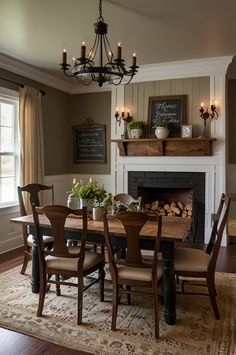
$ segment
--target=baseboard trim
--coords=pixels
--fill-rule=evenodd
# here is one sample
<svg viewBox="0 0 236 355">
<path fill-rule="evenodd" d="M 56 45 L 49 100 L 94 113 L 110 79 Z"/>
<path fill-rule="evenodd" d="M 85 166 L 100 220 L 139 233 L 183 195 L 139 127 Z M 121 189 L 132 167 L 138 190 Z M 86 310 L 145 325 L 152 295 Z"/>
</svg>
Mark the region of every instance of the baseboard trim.
<svg viewBox="0 0 236 355">
<path fill-rule="evenodd" d="M 4 262 L 14 257 L 16 257 L 22 255 L 23 255 L 24 250 L 24 246 L 20 246 L 22 247 L 19 247 L 15 249 L 13 249 L 9 251 L 5 252 L 1 254 L 0 253 L 1 258 L 1 262 Z"/>
</svg>

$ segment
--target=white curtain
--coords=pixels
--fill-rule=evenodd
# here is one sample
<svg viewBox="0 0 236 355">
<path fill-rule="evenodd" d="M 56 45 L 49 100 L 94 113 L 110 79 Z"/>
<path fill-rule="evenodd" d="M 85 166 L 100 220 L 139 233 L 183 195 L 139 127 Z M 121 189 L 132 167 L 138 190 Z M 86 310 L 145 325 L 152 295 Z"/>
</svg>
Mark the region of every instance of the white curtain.
<svg viewBox="0 0 236 355">
<path fill-rule="evenodd" d="M 30 183 L 43 183 L 44 175 L 44 159 L 43 136 L 42 115 L 41 96 L 41 92 L 29 87 L 25 86 L 20 89 L 20 111 L 19 118 L 20 140 L 20 157 L 21 165 L 20 182 L 22 186 Z M 26 206 L 26 207 L 29 212 L 29 206 Z"/>
</svg>

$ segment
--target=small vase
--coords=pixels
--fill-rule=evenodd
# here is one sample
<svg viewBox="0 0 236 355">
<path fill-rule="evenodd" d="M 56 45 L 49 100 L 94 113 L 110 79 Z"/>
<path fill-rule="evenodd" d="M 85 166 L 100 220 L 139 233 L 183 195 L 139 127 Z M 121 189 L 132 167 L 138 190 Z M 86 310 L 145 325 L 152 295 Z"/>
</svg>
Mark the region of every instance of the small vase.
<svg viewBox="0 0 236 355">
<path fill-rule="evenodd" d="M 141 129 L 133 129 L 129 132 L 131 133 L 131 137 L 135 139 L 139 139 L 142 135 L 143 130 Z"/>
<path fill-rule="evenodd" d="M 105 208 L 103 207 L 93 207 L 92 214 L 92 219 L 96 221 L 102 221 L 103 219 L 103 213 L 105 212 Z"/>
<path fill-rule="evenodd" d="M 94 202 L 94 199 L 80 199 L 80 208 L 86 207 L 87 209 L 88 215 L 91 215 L 92 214 L 92 210 Z"/>
<path fill-rule="evenodd" d="M 169 131 L 167 127 L 156 127 L 155 132 L 156 137 L 160 139 L 163 139 L 168 137 L 169 133 Z"/>
<path fill-rule="evenodd" d="M 72 209 L 78 209 L 80 206 L 78 197 L 72 194 L 71 193 L 68 197 L 67 202 L 67 207 L 71 208 Z"/>
</svg>

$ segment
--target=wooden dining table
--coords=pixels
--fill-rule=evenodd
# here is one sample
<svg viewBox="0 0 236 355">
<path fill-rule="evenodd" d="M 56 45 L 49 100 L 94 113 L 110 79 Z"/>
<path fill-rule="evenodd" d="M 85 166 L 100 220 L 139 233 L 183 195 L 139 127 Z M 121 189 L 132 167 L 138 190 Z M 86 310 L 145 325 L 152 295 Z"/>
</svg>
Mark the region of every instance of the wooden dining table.
<svg viewBox="0 0 236 355">
<path fill-rule="evenodd" d="M 184 241 L 188 234 L 191 222 L 189 218 L 173 217 L 164 217 L 162 219 L 161 247 L 163 266 L 163 295 L 165 311 L 164 312 L 166 322 L 170 325 L 174 325 L 176 321 L 176 291 L 175 276 L 174 261 L 176 244 Z M 28 225 L 33 236 L 32 257 L 32 292 L 36 293 L 39 292 L 39 272 L 38 249 L 37 241 L 34 235 L 34 223 L 32 215 L 28 215 L 11 219 L 10 221 L 22 225 Z M 153 250 L 155 238 L 157 234 L 157 221 L 148 221 L 141 230 L 140 237 L 141 249 Z M 95 244 L 104 245 L 104 227 L 102 221 L 95 221 L 88 218 L 88 228 L 87 241 Z M 66 219 L 65 228 L 65 238 L 79 240 L 81 235 L 82 227 L 82 219 L 75 216 L 70 216 Z M 109 221 L 109 229 L 116 246 L 120 248 L 126 248 L 126 238 L 125 231 L 121 223 L 116 221 Z M 39 219 L 40 225 L 43 235 L 51 235 L 50 223 L 46 216 L 40 214 Z"/>
</svg>

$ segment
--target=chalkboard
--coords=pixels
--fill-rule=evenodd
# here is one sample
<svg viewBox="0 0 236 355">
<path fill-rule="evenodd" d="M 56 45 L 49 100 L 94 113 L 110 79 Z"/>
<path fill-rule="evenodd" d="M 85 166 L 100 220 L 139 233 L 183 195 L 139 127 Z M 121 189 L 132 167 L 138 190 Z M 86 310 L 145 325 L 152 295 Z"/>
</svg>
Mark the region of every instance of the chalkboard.
<svg viewBox="0 0 236 355">
<path fill-rule="evenodd" d="M 82 125 L 73 126 L 74 148 L 74 163 L 106 163 L 106 129 L 105 125 L 101 125 L 95 124 L 92 119 L 87 119 Z"/>
<path fill-rule="evenodd" d="M 181 126 L 184 122 L 185 118 L 186 106 L 186 95 L 175 95 L 173 96 L 169 96 L 149 97 L 148 120 L 148 132 L 151 137 L 155 136 L 155 130 L 154 125 L 161 119 L 165 119 L 169 122 L 171 127 L 169 137 L 176 137 L 181 136 Z"/>
</svg>

